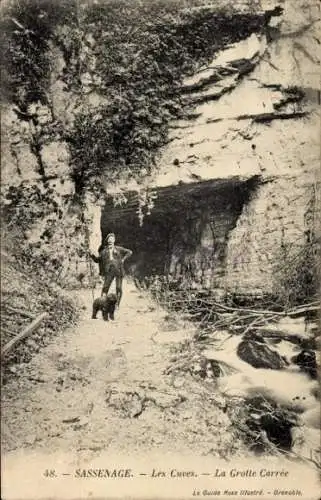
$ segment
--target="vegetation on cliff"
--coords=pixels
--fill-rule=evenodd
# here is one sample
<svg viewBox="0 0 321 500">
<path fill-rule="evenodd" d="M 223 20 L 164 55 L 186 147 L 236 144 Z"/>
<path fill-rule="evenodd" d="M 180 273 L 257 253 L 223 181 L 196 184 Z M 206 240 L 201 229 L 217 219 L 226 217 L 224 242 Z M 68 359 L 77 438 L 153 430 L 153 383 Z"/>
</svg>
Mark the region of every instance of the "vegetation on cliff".
<svg viewBox="0 0 321 500">
<path fill-rule="evenodd" d="M 23 256 L 34 264 L 49 265 L 54 279 L 60 280 L 71 262 L 83 259 L 86 252 L 85 196 L 87 192 L 99 197 L 110 181 L 116 178 L 141 180 L 155 164 L 159 148 L 167 143 L 169 125 L 172 119 L 184 116 L 187 97 L 180 93 L 183 76 L 193 74 L 221 48 L 264 29 L 267 21 L 266 15 L 251 8 L 242 14 L 231 7 L 217 8 L 201 0 L 162 0 L 141 2 L 137 0 L 68 1 L 64 0 L 9 0 L 2 8 L 2 100 L 18 124 L 9 138 L 9 147 L 12 158 L 12 177 L 2 191 L 3 219 L 9 234 L 23 251 Z M 19 176 L 25 165 L 15 161 L 20 140 L 34 161 L 37 178 L 32 171 L 28 179 Z M 50 153 L 58 154 L 67 153 L 59 171 L 50 165 Z"/>
<path fill-rule="evenodd" d="M 25 0 L 9 4 L 3 19 L 3 34 L 4 97 L 15 105 L 15 111 L 20 118 L 38 126 L 36 114 L 31 110 L 33 104 L 38 103 L 49 108 L 52 115 L 50 122 L 35 135 L 32 150 L 39 160 L 39 170 L 46 181 L 46 170 L 41 158 L 41 148 L 48 135 L 69 143 L 71 172 L 77 194 L 82 195 L 86 187 L 94 188 L 94 180 L 116 173 L 138 176 L 147 172 L 153 164 L 159 147 L 166 144 L 169 121 L 184 114 L 184 101 L 179 91 L 183 76 L 193 74 L 199 66 L 211 59 L 216 51 L 226 45 L 240 40 L 264 28 L 266 17 L 261 13 L 237 14 L 231 11 L 214 10 L 210 7 L 192 8 L 203 3 L 196 0 L 179 0 L 150 2 L 105 0 L 100 2 L 53 1 L 45 0 Z M 102 100 L 99 108 L 79 106 L 75 112 L 72 126 L 66 128 L 56 113 L 50 93 L 53 47 L 58 48 L 63 56 L 64 66 L 60 76 L 66 90 L 80 101 L 86 94 L 97 93 Z"/>
<path fill-rule="evenodd" d="M 31 323 L 31 318 L 25 317 L 24 312 L 37 316 L 46 311 L 47 316 L 31 337 L 21 341 L 15 349 L 3 358 L 4 367 L 11 366 L 13 362 L 18 363 L 29 361 L 33 353 L 38 351 L 40 347 L 50 342 L 52 336 L 63 330 L 68 326 L 77 322 L 79 317 L 79 304 L 65 293 L 52 281 L 52 274 L 49 268 L 40 264 L 33 265 L 20 259 L 11 257 L 2 251 L 1 256 L 1 303 L 2 325 L 1 348 L 15 335 L 19 333 Z"/>
</svg>

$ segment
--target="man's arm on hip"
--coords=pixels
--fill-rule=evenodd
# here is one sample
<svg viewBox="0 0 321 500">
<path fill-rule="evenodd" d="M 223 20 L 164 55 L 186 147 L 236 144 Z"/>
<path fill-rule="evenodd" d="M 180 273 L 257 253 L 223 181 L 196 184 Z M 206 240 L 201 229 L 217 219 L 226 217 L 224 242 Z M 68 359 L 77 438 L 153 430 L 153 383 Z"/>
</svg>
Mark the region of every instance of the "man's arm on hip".
<svg viewBox="0 0 321 500">
<path fill-rule="evenodd" d="M 133 253 L 132 251 L 128 249 L 123 247 L 117 246 L 117 248 L 120 252 L 122 256 L 122 259 L 123 261 L 130 257 Z"/>
</svg>

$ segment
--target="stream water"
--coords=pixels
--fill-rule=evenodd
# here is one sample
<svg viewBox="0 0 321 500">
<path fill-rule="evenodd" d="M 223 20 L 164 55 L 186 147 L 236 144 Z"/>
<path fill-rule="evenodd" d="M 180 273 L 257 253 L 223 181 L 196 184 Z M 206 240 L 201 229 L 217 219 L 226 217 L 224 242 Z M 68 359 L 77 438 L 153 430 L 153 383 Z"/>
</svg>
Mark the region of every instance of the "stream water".
<svg viewBox="0 0 321 500">
<path fill-rule="evenodd" d="M 241 335 L 232 335 L 227 331 L 220 331 L 215 333 L 202 349 L 202 356 L 211 363 L 218 364 L 220 368 L 220 375 L 217 379 L 219 392 L 230 401 L 244 401 L 245 407 L 248 413 L 248 423 L 250 427 L 266 431 L 268 436 L 277 447 L 289 450 L 303 457 L 310 458 L 312 454 L 316 452 L 320 437 L 319 427 L 320 419 L 320 402 L 319 385 L 314 372 L 297 364 L 303 355 L 315 361 L 315 354 L 313 349 L 303 350 L 298 343 L 273 335 L 264 339 L 262 343 L 252 340 L 245 342 Z M 254 367 L 249 363 L 253 361 L 250 350 L 254 348 L 264 355 L 263 346 L 284 361 L 284 365 L 280 369 Z M 309 332 L 304 334 L 304 321 L 293 321 L 290 327 L 293 339 L 297 339 L 298 334 L 309 336 Z M 241 342 L 248 350 L 249 362 L 242 360 L 239 355 Z M 288 439 L 284 440 L 285 433 L 289 434 Z M 270 411 L 271 418 L 266 418 Z M 276 327 L 271 327 L 272 332 Z"/>
</svg>

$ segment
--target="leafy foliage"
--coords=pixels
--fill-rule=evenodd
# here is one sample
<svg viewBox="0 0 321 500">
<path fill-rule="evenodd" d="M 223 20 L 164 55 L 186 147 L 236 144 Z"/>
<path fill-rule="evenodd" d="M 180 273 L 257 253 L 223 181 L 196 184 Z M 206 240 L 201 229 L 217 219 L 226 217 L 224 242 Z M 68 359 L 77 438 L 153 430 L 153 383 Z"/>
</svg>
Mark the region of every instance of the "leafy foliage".
<svg viewBox="0 0 321 500">
<path fill-rule="evenodd" d="M 20 224 L 27 230 L 30 229 L 34 222 L 47 216 L 57 214 L 58 219 L 62 219 L 62 211 L 55 199 L 51 196 L 54 190 L 52 188 L 47 190 L 43 189 L 39 186 L 33 184 L 23 183 L 18 186 L 10 186 L 5 196 L 6 200 L 5 203 L 8 208 L 4 213 L 6 222 L 8 226 Z"/>
<path fill-rule="evenodd" d="M 72 175 L 77 193 L 81 194 L 88 186 L 93 191 L 103 178 L 108 180 L 111 175 L 134 176 L 138 178 L 148 172 L 155 163 L 157 152 L 167 141 L 168 126 L 171 119 L 182 116 L 186 102 L 179 94 L 183 76 L 193 74 L 198 67 L 212 58 L 214 53 L 226 44 L 237 41 L 264 28 L 265 19 L 262 14 L 233 14 L 208 7 L 192 9 L 205 3 L 199 0 L 160 0 L 142 2 L 138 0 L 102 0 L 98 2 L 89 2 L 38 0 L 14 0 L 4 16 L 4 63 L 7 97 L 19 106 L 20 111 L 26 112 L 31 102 L 40 102 L 49 105 L 48 89 L 50 85 L 51 65 L 51 45 L 58 47 L 63 57 L 65 65 L 60 76 L 66 90 L 79 99 L 95 93 L 101 101 L 99 106 L 79 106 L 71 130 L 64 130 L 65 138 L 70 144 Z"/>
<path fill-rule="evenodd" d="M 84 11 L 82 23 L 91 34 L 85 67 L 90 82 L 88 91 L 96 90 L 107 97 L 109 103 L 100 107 L 99 112 L 83 110 L 76 118 L 71 147 L 75 183 L 80 192 L 93 175 L 108 175 L 117 172 L 138 177 L 140 173 L 149 171 L 155 163 L 157 151 L 167 142 L 169 120 L 183 116 L 185 101 L 181 96 L 180 90 L 183 77 L 194 73 L 199 66 L 210 59 L 221 46 L 248 36 L 252 32 L 262 28 L 263 17 L 253 15 L 229 17 L 221 13 L 213 13 L 212 9 L 190 10 L 181 10 L 181 2 L 166 2 L 161 0 L 151 3 L 130 2 L 123 1 L 107 1 L 99 4 L 99 8 L 91 7 Z"/>
<path fill-rule="evenodd" d="M 79 305 L 52 282 L 52 276 L 47 272 L 43 272 L 38 263 L 34 265 L 22 259 L 12 259 L 6 261 L 2 258 L 1 308 L 2 314 L 2 326 L 4 335 L 3 342 L 8 341 L 9 337 L 7 331 L 20 331 L 30 323 L 30 319 L 25 320 L 17 313 L 13 314 L 6 308 L 15 307 L 18 311 L 24 309 L 36 316 L 44 312 L 48 313 L 47 317 L 33 335 L 20 343 L 3 361 L 4 384 L 6 379 L 6 368 L 14 363 L 27 362 L 31 359 L 34 349 L 38 350 L 40 346 L 44 345 L 49 342 L 53 336 L 72 324 L 76 323 L 79 318 Z"/>
<path fill-rule="evenodd" d="M 24 142 L 36 159 L 42 185 L 35 179 L 11 189 L 3 203 L 4 220 L 23 248 L 23 257 L 42 266 L 45 273 L 50 271 L 59 279 L 66 260 L 71 262 L 84 257 L 85 227 L 83 208 L 84 195 L 88 190 L 99 197 L 110 180 L 119 176 L 126 180 L 134 176 L 138 181 L 148 173 L 156 162 L 158 151 L 168 140 L 169 122 L 185 115 L 189 97 L 181 94 L 181 86 L 184 75 L 191 75 L 225 45 L 242 39 L 253 33 L 264 29 L 265 21 L 264 15 L 255 13 L 238 14 L 227 9 L 220 11 L 211 7 L 192 8 L 206 4 L 205 0 L 70 0 L 9 0 L 3 9 L 2 26 L 2 48 L 3 96 L 27 131 Z M 69 157 L 62 166 L 73 181 L 75 190 L 66 198 L 47 180 L 56 176 L 55 165 L 46 165 L 45 146 L 54 144 L 67 145 Z M 153 199 L 145 199 L 144 192 L 139 203 L 138 215 L 140 223 L 153 206 Z M 79 213 L 72 215 L 66 211 L 69 204 L 79 208 Z M 60 100 L 70 107 L 65 117 Z M 18 127 L 15 139 L 21 135 L 22 127 Z M 55 95 L 57 81 L 60 95 Z"/>
<path fill-rule="evenodd" d="M 49 44 L 56 26 L 60 23 L 71 23 L 75 13 L 75 2 L 67 0 L 24 0 L 20 2 L 10 2 L 6 10 L 1 23 L 2 68 L 3 76 L 2 80 L 4 93 L 8 100 L 18 105 L 20 109 L 26 111 L 29 103 L 39 101 L 43 104 L 47 103 L 46 89 L 50 79 L 50 57 L 48 57 Z"/>
<path fill-rule="evenodd" d="M 61 283 L 66 266 L 75 265 L 77 259 L 83 258 L 86 252 L 85 243 L 85 227 L 83 223 L 83 211 L 80 205 L 75 205 L 72 196 L 59 197 L 53 188 L 27 182 L 24 182 L 17 186 L 10 186 L 8 190 L 3 192 L 1 202 L 2 206 L 3 238 L 10 251 L 23 263 L 36 269 L 38 278 L 43 280 L 48 278 Z"/>
</svg>

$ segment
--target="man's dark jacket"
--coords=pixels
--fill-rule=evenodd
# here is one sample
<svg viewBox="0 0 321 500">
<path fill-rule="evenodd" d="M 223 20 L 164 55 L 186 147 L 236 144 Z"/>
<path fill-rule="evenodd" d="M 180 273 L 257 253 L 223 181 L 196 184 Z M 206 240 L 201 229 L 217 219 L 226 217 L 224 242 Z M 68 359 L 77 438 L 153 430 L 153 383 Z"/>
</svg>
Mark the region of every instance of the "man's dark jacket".
<svg viewBox="0 0 321 500">
<path fill-rule="evenodd" d="M 113 250 L 112 259 L 110 259 L 110 251 L 108 247 L 99 247 L 99 257 L 94 256 L 96 255 L 91 254 L 92 259 L 99 264 L 99 275 L 104 276 L 112 272 L 116 276 L 124 276 L 124 268 L 123 261 L 132 255 L 132 251 L 128 249 L 118 246 L 114 246 Z"/>
</svg>

